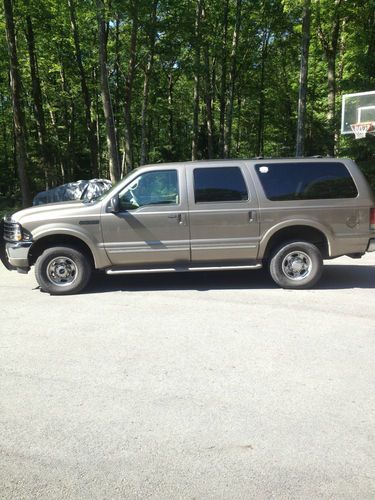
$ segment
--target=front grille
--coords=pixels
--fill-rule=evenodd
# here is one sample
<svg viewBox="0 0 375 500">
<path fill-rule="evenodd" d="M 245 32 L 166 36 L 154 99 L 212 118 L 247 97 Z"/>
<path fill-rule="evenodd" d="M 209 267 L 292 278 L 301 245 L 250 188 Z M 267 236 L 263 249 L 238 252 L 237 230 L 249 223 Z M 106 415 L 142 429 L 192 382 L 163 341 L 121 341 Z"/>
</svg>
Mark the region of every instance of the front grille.
<svg viewBox="0 0 375 500">
<path fill-rule="evenodd" d="M 18 238 L 16 238 L 16 234 L 19 234 L 19 224 L 12 222 L 7 219 L 4 219 L 4 223 L 3 236 L 4 240 L 11 242 L 14 241 L 18 241 Z"/>
</svg>

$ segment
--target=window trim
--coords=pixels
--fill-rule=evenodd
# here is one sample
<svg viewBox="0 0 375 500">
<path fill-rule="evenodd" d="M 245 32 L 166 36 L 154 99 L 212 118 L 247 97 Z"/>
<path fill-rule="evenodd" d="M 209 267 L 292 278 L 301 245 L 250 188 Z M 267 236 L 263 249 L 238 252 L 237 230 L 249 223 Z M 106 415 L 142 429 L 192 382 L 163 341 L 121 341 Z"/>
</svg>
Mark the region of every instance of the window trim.
<svg viewBox="0 0 375 500">
<path fill-rule="evenodd" d="M 126 189 L 135 181 L 140 177 L 146 175 L 150 173 L 176 172 L 177 178 L 178 198 L 179 202 L 174 204 L 170 203 L 160 203 L 151 204 L 153 203 L 143 205 L 133 209 L 121 210 L 121 213 L 129 211 L 130 212 L 135 212 L 142 209 L 146 207 L 181 207 L 182 203 L 181 196 L 181 184 L 180 173 L 179 169 L 173 168 L 169 169 L 153 170 L 148 170 L 140 173 L 135 177 L 127 184 L 117 194 L 120 198 L 120 194 Z"/>
<path fill-rule="evenodd" d="M 248 203 L 251 199 L 249 186 L 245 175 L 241 167 L 237 165 L 217 165 L 219 166 L 201 167 L 197 167 L 193 168 L 192 175 L 192 184 L 194 200 L 194 205 L 210 204 L 208 205 L 217 204 L 231 204 L 235 203 L 237 204 L 244 203 Z M 245 185 L 247 196 L 247 198 L 243 200 L 226 200 L 204 201 L 196 201 L 195 177 L 194 174 L 196 170 L 210 170 L 219 169 L 224 167 L 225 169 L 232 168 L 239 170 Z"/>
</svg>

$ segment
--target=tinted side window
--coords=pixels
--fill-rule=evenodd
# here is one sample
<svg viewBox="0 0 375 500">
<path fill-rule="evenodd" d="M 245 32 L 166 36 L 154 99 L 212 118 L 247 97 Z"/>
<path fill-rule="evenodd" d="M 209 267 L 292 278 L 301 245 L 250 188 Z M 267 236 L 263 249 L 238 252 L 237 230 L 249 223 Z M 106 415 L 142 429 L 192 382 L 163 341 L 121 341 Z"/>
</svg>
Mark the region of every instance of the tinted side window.
<svg viewBox="0 0 375 500">
<path fill-rule="evenodd" d="M 248 195 L 247 188 L 241 171 L 239 167 L 219 167 L 215 168 L 200 168 L 194 169 L 194 177 L 195 203 L 204 202 L 214 202 L 237 201 L 248 200 Z"/>
<path fill-rule="evenodd" d="M 357 189 L 349 172 L 343 163 L 333 162 L 320 163 L 316 162 L 312 163 L 294 163 L 279 163 L 259 164 L 255 167 L 263 188 L 268 199 L 273 201 L 296 200 L 328 199 L 351 198 L 355 198 L 358 194 Z"/>
</svg>

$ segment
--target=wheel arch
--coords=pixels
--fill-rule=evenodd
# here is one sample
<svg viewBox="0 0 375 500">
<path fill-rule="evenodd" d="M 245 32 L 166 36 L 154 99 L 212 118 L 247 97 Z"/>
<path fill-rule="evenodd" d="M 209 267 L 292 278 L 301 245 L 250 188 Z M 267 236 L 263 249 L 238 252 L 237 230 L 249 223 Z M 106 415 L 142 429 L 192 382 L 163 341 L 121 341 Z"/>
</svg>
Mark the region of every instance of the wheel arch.
<svg viewBox="0 0 375 500">
<path fill-rule="evenodd" d="M 260 248 L 260 257 L 263 259 L 268 259 L 273 249 L 277 248 L 284 242 L 296 240 L 309 242 L 317 246 L 321 253 L 323 258 L 329 258 L 331 254 L 331 243 L 325 232 L 320 228 L 315 227 L 309 224 L 299 223 L 301 224 L 290 225 L 281 227 L 266 236 L 261 243 Z"/>
<path fill-rule="evenodd" d="M 60 246 L 68 246 L 79 250 L 85 255 L 89 258 L 92 267 L 96 267 L 95 256 L 92 250 L 86 242 L 76 236 L 71 235 L 69 234 L 60 233 L 56 234 L 52 234 L 43 236 L 35 241 L 31 247 L 29 253 L 29 262 L 30 266 L 34 265 L 39 256 L 48 248 Z"/>
</svg>

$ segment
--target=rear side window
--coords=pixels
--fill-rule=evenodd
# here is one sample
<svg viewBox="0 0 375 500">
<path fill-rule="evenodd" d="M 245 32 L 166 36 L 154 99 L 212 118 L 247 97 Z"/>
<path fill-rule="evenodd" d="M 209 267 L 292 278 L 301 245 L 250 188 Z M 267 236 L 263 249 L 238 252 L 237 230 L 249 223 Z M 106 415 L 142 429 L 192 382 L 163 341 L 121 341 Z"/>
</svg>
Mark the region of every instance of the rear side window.
<svg viewBox="0 0 375 500">
<path fill-rule="evenodd" d="M 255 166 L 259 178 L 268 199 L 274 201 L 297 200 L 329 199 L 350 198 L 355 198 L 359 194 L 351 176 L 344 164 L 336 162 L 326 162 L 302 163 L 294 162 L 292 163 L 279 163 L 259 164 Z"/>
<path fill-rule="evenodd" d="M 248 194 L 246 185 L 240 167 L 219 167 L 215 168 L 200 168 L 194 169 L 194 183 L 195 203 L 206 202 L 218 202 L 239 201 L 248 200 Z"/>
</svg>

